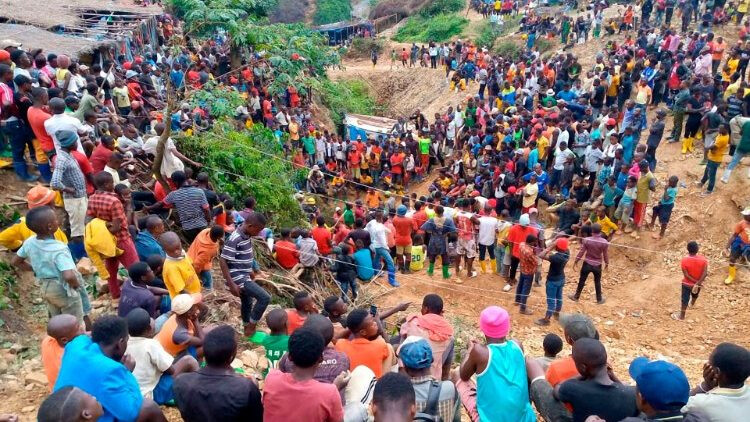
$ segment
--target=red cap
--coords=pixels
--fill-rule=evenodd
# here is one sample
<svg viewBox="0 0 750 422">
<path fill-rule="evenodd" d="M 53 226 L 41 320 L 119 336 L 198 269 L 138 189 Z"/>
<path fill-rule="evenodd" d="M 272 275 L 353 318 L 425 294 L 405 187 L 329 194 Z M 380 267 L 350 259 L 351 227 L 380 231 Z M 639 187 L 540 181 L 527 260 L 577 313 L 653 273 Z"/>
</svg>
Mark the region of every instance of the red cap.
<svg viewBox="0 0 750 422">
<path fill-rule="evenodd" d="M 569 246 L 569 242 L 568 238 L 564 237 L 562 237 L 557 239 L 555 245 L 558 250 L 563 251 L 567 251 Z"/>
<path fill-rule="evenodd" d="M 0 61 L 6 61 L 10 60 L 10 54 L 8 51 L 4 50 L 0 50 Z"/>
<path fill-rule="evenodd" d="M 135 57 L 135 63 L 137 64 L 141 64 L 143 62 L 143 58 L 139 56 Z"/>
<path fill-rule="evenodd" d="M 132 66 L 132 63 L 128 61 L 127 61 L 123 63 L 123 68 L 127 70 L 131 70 Z"/>
<path fill-rule="evenodd" d="M 487 202 L 487 206 L 488 204 L 491 208 L 495 208 L 497 203 L 496 199 L 492 198 L 494 199 L 489 199 Z"/>
<path fill-rule="evenodd" d="M 616 120 L 613 118 L 609 118 L 607 121 L 607 125 L 610 126 L 615 126 L 616 124 Z"/>
<path fill-rule="evenodd" d="M 516 188 L 515 186 L 510 186 L 508 189 L 508 194 L 515 194 L 517 189 Z"/>
<path fill-rule="evenodd" d="M 480 192 L 475 190 L 471 192 L 470 196 L 473 197 L 478 197 L 480 194 Z"/>
</svg>

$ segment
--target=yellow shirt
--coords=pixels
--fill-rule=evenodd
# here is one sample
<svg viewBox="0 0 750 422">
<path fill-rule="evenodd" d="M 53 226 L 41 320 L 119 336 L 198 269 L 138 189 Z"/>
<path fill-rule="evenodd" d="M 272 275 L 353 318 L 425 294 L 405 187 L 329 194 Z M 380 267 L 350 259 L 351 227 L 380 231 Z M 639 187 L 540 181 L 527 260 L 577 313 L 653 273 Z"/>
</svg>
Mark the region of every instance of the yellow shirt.
<svg viewBox="0 0 750 422">
<path fill-rule="evenodd" d="M 606 95 L 610 97 L 617 96 L 618 94 L 618 90 L 620 82 L 620 76 L 616 74 L 612 77 L 611 82 L 607 90 L 607 91 Z"/>
<path fill-rule="evenodd" d="M 546 158 L 547 150 L 547 149 L 549 145 L 549 139 L 544 136 L 540 136 L 537 140 L 538 160 L 541 161 Z"/>
<path fill-rule="evenodd" d="M 450 178 L 447 177 L 440 180 L 439 183 L 442 189 L 445 190 L 449 189 L 453 182 L 451 178 Z"/>
<path fill-rule="evenodd" d="M 7 228 L 0 233 L 0 245 L 10 250 L 15 250 L 21 247 L 24 241 L 30 237 L 36 234 L 28 228 L 25 221 L 25 217 L 21 217 L 19 222 Z M 67 244 L 68 240 L 63 231 L 59 229 L 54 234 L 54 239 Z"/>
<path fill-rule="evenodd" d="M 592 219 L 592 223 L 598 223 L 601 227 L 601 231 L 604 235 L 608 236 L 615 231 L 618 230 L 618 226 L 613 222 L 609 218 L 606 214 L 605 217 L 600 219 L 595 214 Z"/>
<path fill-rule="evenodd" d="M 191 260 L 186 256 L 181 259 L 175 259 L 168 256 L 165 259 L 163 269 L 163 280 L 169 292 L 170 298 L 174 298 L 178 294 L 184 290 L 191 294 L 197 293 L 201 292 L 201 284 L 198 276 L 193 267 Z"/>
<path fill-rule="evenodd" d="M 730 75 L 736 72 L 737 69 L 739 64 L 739 59 L 737 58 L 729 58 L 726 63 L 729 68 L 730 72 L 729 71 Z"/>
<path fill-rule="evenodd" d="M 418 246 L 412 246 L 411 250 L 411 254 L 410 271 L 419 271 L 423 269 L 425 256 L 425 248 L 422 244 Z"/>
<path fill-rule="evenodd" d="M 716 137 L 714 148 L 709 149 L 707 155 L 707 159 L 711 161 L 721 163 L 725 154 L 728 152 L 729 144 L 729 134 L 724 135 L 720 134 Z"/>
</svg>

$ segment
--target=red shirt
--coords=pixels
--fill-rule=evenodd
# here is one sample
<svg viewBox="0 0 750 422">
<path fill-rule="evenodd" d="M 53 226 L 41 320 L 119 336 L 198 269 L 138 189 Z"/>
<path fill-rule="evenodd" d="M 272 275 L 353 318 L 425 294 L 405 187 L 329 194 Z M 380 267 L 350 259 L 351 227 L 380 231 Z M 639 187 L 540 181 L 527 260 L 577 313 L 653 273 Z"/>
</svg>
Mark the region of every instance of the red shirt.
<svg viewBox="0 0 750 422">
<path fill-rule="evenodd" d="M 118 196 L 113 192 L 98 191 L 89 197 L 87 215 L 96 218 L 111 222 L 119 220 L 121 228 L 115 235 L 119 245 L 122 241 L 126 241 L 131 239 L 128 229 L 128 223 L 124 208 Z"/>
<path fill-rule="evenodd" d="M 93 169 L 96 173 L 103 171 L 113 151 L 109 149 L 102 143 L 101 143 L 95 147 L 89 159 L 90 162 Z"/>
<path fill-rule="evenodd" d="M 288 270 L 292 268 L 299 263 L 299 253 L 294 243 L 286 240 L 280 240 L 275 243 L 274 247 L 276 254 L 276 259 L 279 264 L 284 268 Z"/>
<path fill-rule="evenodd" d="M 349 151 L 348 157 L 350 162 L 353 166 L 357 166 L 360 164 L 361 160 L 361 153 L 355 147 L 355 149 L 350 152 Z"/>
<path fill-rule="evenodd" d="M 507 241 L 511 243 L 511 252 L 513 257 L 520 258 L 520 253 L 519 248 L 521 244 L 525 242 L 528 235 L 530 234 L 537 235 L 538 231 L 536 228 L 528 226 L 524 227 L 519 224 L 514 224 L 510 229 L 507 237 Z"/>
<path fill-rule="evenodd" d="M 93 176 L 94 172 L 93 168 L 87 157 L 82 153 L 76 150 L 69 152 L 76 160 L 86 180 L 86 191 L 89 196 L 94 193 L 95 189 L 91 181 L 91 177 L 89 175 Z"/>
<path fill-rule="evenodd" d="M 417 229 L 416 225 L 413 219 L 409 217 L 396 216 L 393 219 L 392 223 L 395 229 L 395 246 L 410 246 L 412 243 L 411 235 L 412 231 Z"/>
<path fill-rule="evenodd" d="M 422 225 L 426 222 L 427 222 L 428 218 L 425 210 L 423 208 L 413 214 L 412 219 L 414 220 L 415 226 L 417 230 L 417 233 L 422 234 L 425 232 L 421 230 Z"/>
<path fill-rule="evenodd" d="M 55 149 L 53 141 L 47 132 L 44 126 L 44 122 L 52 116 L 43 110 L 43 109 L 35 107 L 30 107 L 27 113 L 27 117 L 30 125 L 35 136 L 40 143 L 41 147 L 45 152 L 54 151 Z"/>
<path fill-rule="evenodd" d="M 290 335 L 304 324 L 307 316 L 301 316 L 296 309 L 286 309 L 287 319 L 287 334 Z"/>
<path fill-rule="evenodd" d="M 311 230 L 311 237 L 316 241 L 318 248 L 320 254 L 324 256 L 331 254 L 332 250 L 331 242 L 332 238 L 331 231 L 324 227 L 316 227 Z"/>
<path fill-rule="evenodd" d="M 391 156 L 390 160 L 392 172 L 394 174 L 401 174 L 403 171 L 403 162 L 405 158 L 405 153 L 396 153 Z"/>
<path fill-rule="evenodd" d="M 684 257 L 681 262 L 681 267 L 692 279 L 700 279 L 701 277 L 707 269 L 708 265 L 707 259 L 702 255 L 696 254 L 698 255 Z M 689 287 L 693 287 L 696 283 L 683 277 L 682 284 Z"/>
<path fill-rule="evenodd" d="M 276 369 L 272 369 L 265 380 L 263 392 L 263 421 L 268 422 L 309 421 L 342 421 L 344 417 L 340 394 L 333 384 L 325 383 L 312 379 L 305 381 L 297 381 L 291 373 L 284 373 Z"/>
</svg>

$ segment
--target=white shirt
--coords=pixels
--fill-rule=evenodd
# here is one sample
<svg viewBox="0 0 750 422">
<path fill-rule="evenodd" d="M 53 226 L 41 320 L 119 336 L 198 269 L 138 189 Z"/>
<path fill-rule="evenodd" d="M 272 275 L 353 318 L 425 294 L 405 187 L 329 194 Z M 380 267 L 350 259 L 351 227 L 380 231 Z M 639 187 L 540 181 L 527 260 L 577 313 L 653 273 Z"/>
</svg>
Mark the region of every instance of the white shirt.
<svg viewBox="0 0 750 422">
<path fill-rule="evenodd" d="M 172 139 L 168 137 L 165 147 L 161 169 L 161 174 L 166 178 L 170 178 L 175 171 L 184 171 L 184 165 L 178 157 L 174 155 L 174 151 L 176 151 L 176 147 Z M 148 154 L 156 155 L 156 147 L 159 140 L 159 136 L 153 136 L 146 141 L 143 146 L 143 150 Z"/>
<path fill-rule="evenodd" d="M 707 417 L 712 422 L 723 422 L 747 420 L 747 418 L 750 413 L 750 388 L 745 384 L 742 388 L 736 389 L 722 388 L 718 387 L 704 394 L 698 394 L 690 397 L 687 403 L 682 409 L 683 413 L 691 411 L 698 411 Z"/>
<path fill-rule="evenodd" d="M 137 337 L 131 337 L 128 339 L 127 352 L 136 362 L 136 366 L 132 372 L 138 383 L 140 391 L 144 398 L 153 398 L 153 390 L 158 383 L 162 373 L 171 367 L 174 357 L 165 351 L 162 345 L 156 340 L 151 338 Z"/>
<path fill-rule="evenodd" d="M 496 233 L 499 228 L 499 222 L 497 218 L 489 216 L 480 216 L 479 219 L 478 238 L 478 242 L 480 245 L 489 246 L 494 245 L 496 240 Z"/>
<path fill-rule="evenodd" d="M 598 171 L 599 167 L 599 161 L 603 160 L 604 154 L 602 150 L 598 148 L 594 148 L 592 145 L 586 146 L 584 166 L 587 172 L 593 172 Z"/>
<path fill-rule="evenodd" d="M 55 114 L 44 122 L 44 127 L 48 135 L 52 138 L 55 149 L 58 154 L 60 151 L 60 145 L 55 135 L 58 131 L 65 130 L 71 131 L 78 134 L 86 132 L 86 129 L 81 122 L 81 121 L 71 115 L 64 113 L 60 114 Z M 80 142 L 79 142 L 77 147 L 78 151 L 85 154 L 85 152 Z"/>
<path fill-rule="evenodd" d="M 446 138 L 450 140 L 454 140 L 456 136 L 456 124 L 455 120 L 451 120 L 451 122 L 447 125 L 446 134 Z"/>
<path fill-rule="evenodd" d="M 563 151 L 557 148 L 555 152 L 554 164 L 553 168 L 556 170 L 564 170 L 564 164 L 570 156 L 574 155 L 572 151 L 568 147 Z"/>
<path fill-rule="evenodd" d="M 116 186 L 119 184 L 123 184 L 129 187 L 130 187 L 130 181 L 126 179 L 124 180 L 121 179 L 119 174 L 118 171 L 106 165 L 103 170 L 103 171 L 108 173 L 112 175 L 113 179 L 113 185 Z"/>
<path fill-rule="evenodd" d="M 135 149 L 139 150 L 143 148 L 143 141 L 140 136 L 136 136 L 135 139 L 131 139 L 124 136 L 118 137 L 118 147 L 124 150 Z"/>
<path fill-rule="evenodd" d="M 370 233 L 371 239 L 371 243 L 373 248 L 384 248 L 388 249 L 387 233 L 391 232 L 386 228 L 384 224 L 380 223 L 375 220 L 371 220 L 366 226 L 365 229 Z"/>
</svg>

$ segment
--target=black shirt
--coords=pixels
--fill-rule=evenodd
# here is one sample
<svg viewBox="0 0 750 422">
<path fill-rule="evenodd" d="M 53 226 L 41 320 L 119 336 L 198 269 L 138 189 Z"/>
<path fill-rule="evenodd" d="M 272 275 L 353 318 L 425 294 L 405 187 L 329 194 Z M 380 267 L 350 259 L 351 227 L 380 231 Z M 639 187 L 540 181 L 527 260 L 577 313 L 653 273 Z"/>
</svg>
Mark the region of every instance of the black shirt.
<svg viewBox="0 0 750 422">
<path fill-rule="evenodd" d="M 568 252 L 556 252 L 548 256 L 550 263 L 548 274 L 548 279 L 558 279 L 564 276 L 564 270 L 565 266 L 568 261 L 570 256 Z"/>
<path fill-rule="evenodd" d="M 348 238 L 350 238 L 356 243 L 357 240 L 362 240 L 364 248 L 369 248 L 371 242 L 371 238 L 370 234 L 367 230 L 361 229 L 354 229 L 348 234 Z"/>
<path fill-rule="evenodd" d="M 594 89 L 594 93 L 591 99 L 590 103 L 592 107 L 597 108 L 601 108 L 603 104 L 606 91 L 603 86 L 599 85 Z"/>
<path fill-rule="evenodd" d="M 174 379 L 173 389 L 176 403 L 185 422 L 223 421 L 252 421 L 263 422 L 263 409 L 260 392 L 257 386 L 247 378 L 234 374 L 217 373 L 209 368 L 203 368 L 196 372 L 181 374 Z"/>
<path fill-rule="evenodd" d="M 608 422 L 620 421 L 625 418 L 637 416 L 639 412 L 636 405 L 635 388 L 618 383 L 610 385 L 603 385 L 591 380 L 570 379 L 560 385 L 558 393 L 560 401 L 571 404 L 573 408 L 573 422 L 584 422 L 590 415 L 596 415 Z"/>
</svg>

